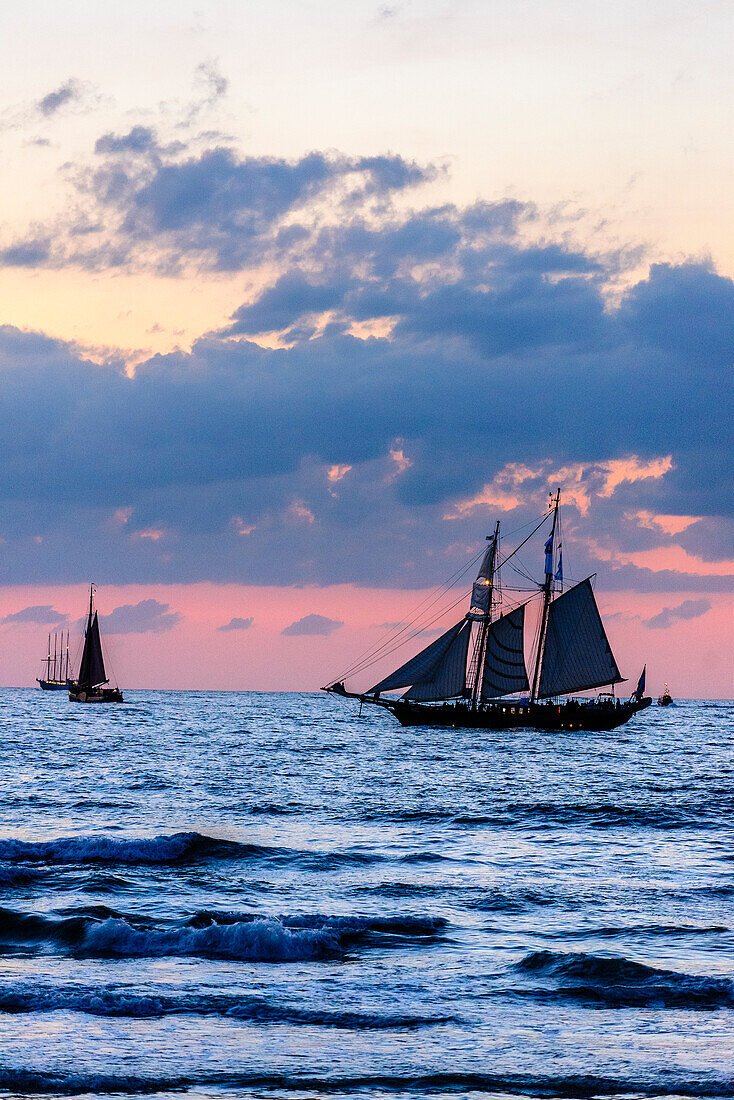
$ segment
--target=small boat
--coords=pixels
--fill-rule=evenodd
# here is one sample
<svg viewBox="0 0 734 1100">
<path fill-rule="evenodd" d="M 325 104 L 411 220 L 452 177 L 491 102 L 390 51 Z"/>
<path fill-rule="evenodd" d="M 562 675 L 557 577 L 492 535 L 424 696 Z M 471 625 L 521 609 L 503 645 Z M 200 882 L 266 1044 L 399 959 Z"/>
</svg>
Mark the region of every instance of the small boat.
<svg viewBox="0 0 734 1100">
<path fill-rule="evenodd" d="M 499 729 L 526 727 L 548 730 L 610 730 L 626 723 L 633 715 L 651 705 L 652 699 L 644 696 L 645 668 L 630 699 L 616 698 L 613 685 L 624 682 L 609 644 L 589 577 L 564 590 L 559 518 L 560 488 L 538 524 L 516 549 L 499 561 L 499 520 L 472 588 L 468 611 L 459 622 L 365 693 L 347 691 L 343 677 L 322 689 L 333 694 L 387 709 L 405 726 L 421 725 Z M 534 595 L 540 599 L 532 664 L 525 661 L 525 615 L 530 599 L 498 615 L 503 592 L 498 573 L 551 517 L 551 531 L 545 542 L 545 580 L 535 583 L 518 560 L 513 567 L 534 586 Z M 352 675 L 369 667 L 391 644 L 388 640 L 346 674 Z M 611 686 L 594 698 L 564 698 L 571 694 Z M 406 689 L 399 698 L 383 697 L 383 693 Z"/>
<path fill-rule="evenodd" d="M 123 702 L 123 696 L 118 687 L 108 687 L 109 679 L 106 674 L 102 650 L 97 613 L 93 606 L 94 584 L 90 588 L 90 599 L 83 651 L 77 679 L 69 681 L 69 700 L 73 702 L 86 703 L 104 703 Z"/>
<path fill-rule="evenodd" d="M 664 691 L 659 697 L 657 702 L 659 706 L 668 706 L 673 704 L 673 700 L 671 696 L 669 690 L 667 682 L 664 687 Z"/>
<path fill-rule="evenodd" d="M 48 635 L 48 642 L 47 655 L 43 662 L 45 669 L 45 677 L 35 679 L 42 690 L 51 691 L 68 690 L 69 676 L 69 632 L 66 633 L 66 643 L 64 647 L 64 635 L 63 630 L 60 635 L 53 633 L 53 654 L 51 650 L 51 634 Z M 57 649 L 58 651 L 58 666 L 57 663 Z"/>
</svg>

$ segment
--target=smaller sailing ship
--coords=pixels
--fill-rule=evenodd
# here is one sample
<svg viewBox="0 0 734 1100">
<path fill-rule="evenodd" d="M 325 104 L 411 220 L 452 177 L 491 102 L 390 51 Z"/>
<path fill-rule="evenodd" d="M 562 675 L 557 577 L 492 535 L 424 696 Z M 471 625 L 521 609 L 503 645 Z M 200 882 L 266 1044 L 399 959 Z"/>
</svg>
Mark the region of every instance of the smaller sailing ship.
<svg viewBox="0 0 734 1100">
<path fill-rule="evenodd" d="M 658 699 L 658 706 L 668 706 L 672 704 L 673 700 L 671 696 L 669 690 L 668 685 L 666 682 L 662 695 Z"/>
<path fill-rule="evenodd" d="M 42 661 L 45 668 L 45 676 L 35 679 L 42 690 L 49 691 L 67 690 L 69 679 L 69 632 L 66 633 L 66 641 L 64 645 L 64 635 L 63 631 L 58 635 L 53 633 L 53 653 L 51 647 L 51 634 L 48 635 L 47 657 Z"/>
<path fill-rule="evenodd" d="M 97 613 L 93 606 L 94 584 L 90 588 L 90 595 L 88 617 L 85 633 L 84 647 L 77 679 L 69 681 L 69 700 L 73 702 L 88 703 L 102 703 L 123 702 L 123 696 L 118 687 L 108 687 L 109 681 L 105 669 Z"/>
</svg>

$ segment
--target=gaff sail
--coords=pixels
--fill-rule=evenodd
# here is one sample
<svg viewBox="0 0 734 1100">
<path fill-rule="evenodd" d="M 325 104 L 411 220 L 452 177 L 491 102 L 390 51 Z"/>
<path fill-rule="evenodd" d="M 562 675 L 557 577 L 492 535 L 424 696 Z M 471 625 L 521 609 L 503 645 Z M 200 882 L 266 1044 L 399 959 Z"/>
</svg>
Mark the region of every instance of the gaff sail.
<svg viewBox="0 0 734 1100">
<path fill-rule="evenodd" d="M 546 698 L 623 682 L 620 672 L 608 641 L 590 582 L 588 578 L 555 599 L 550 605 L 538 692 L 539 697 Z"/>
<path fill-rule="evenodd" d="M 87 689 L 107 683 L 107 680 L 102 651 L 97 614 L 96 610 L 87 627 L 78 678 L 78 687 Z"/>
<path fill-rule="evenodd" d="M 525 605 L 522 605 L 488 625 L 485 647 L 485 657 L 481 688 L 481 700 L 485 700 L 517 692 L 529 691 L 529 685 L 524 658 L 524 625 Z"/>
</svg>

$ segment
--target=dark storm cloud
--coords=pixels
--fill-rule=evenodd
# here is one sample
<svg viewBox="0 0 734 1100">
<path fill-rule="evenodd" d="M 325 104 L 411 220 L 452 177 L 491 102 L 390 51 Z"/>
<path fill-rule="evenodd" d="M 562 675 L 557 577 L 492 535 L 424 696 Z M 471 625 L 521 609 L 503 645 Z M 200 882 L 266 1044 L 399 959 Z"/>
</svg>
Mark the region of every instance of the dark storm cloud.
<svg viewBox="0 0 734 1100">
<path fill-rule="evenodd" d="M 692 600 L 688 599 L 676 606 L 663 608 L 661 612 L 651 618 L 643 620 L 643 624 L 651 629 L 666 629 L 676 622 L 694 619 L 703 615 L 712 608 L 709 600 L 705 599 Z"/>
<path fill-rule="evenodd" d="M 122 605 L 113 609 L 109 615 L 99 615 L 99 621 L 104 632 L 108 634 L 149 633 L 160 633 L 169 631 L 182 619 L 179 612 L 171 612 L 168 604 L 159 602 L 154 599 L 147 599 L 133 605 Z"/>
<path fill-rule="evenodd" d="M 222 632 L 235 631 L 241 631 L 250 629 L 253 625 L 254 621 L 254 617 L 241 618 L 243 617 L 233 617 L 228 623 L 218 626 L 217 630 Z"/>
<path fill-rule="evenodd" d="M 28 623 L 44 625 L 55 625 L 67 621 L 68 615 L 58 612 L 50 605 L 34 605 L 22 609 L 16 612 L 7 615 L 0 620 L 2 625 Z"/>
<path fill-rule="evenodd" d="M 216 579 L 277 583 L 354 582 L 422 587 L 445 578 L 487 524 L 487 511 L 457 513 L 453 501 L 470 498 L 512 462 L 536 467 L 507 522 L 520 527 L 544 497 L 552 467 L 568 466 L 566 481 L 588 494 L 591 510 L 564 543 L 564 561 L 580 575 L 600 567 L 590 532 L 606 555 L 604 587 L 712 591 L 732 585 L 731 578 L 654 571 L 622 562 L 628 553 L 678 545 L 711 562 L 731 558 L 732 468 L 728 390 L 733 358 L 733 282 L 698 264 L 655 267 L 612 308 L 605 297 L 605 278 L 617 274 L 619 258 L 588 255 L 559 243 L 529 244 L 524 231 L 538 219 L 534 208 L 513 202 L 390 214 L 384 224 L 355 217 L 327 227 L 279 226 L 280 215 L 357 170 L 372 174 L 375 162 L 311 156 L 296 162 L 238 157 L 224 148 L 169 164 L 149 150 L 158 142 L 151 132 L 115 139 L 137 148 L 104 155 L 108 202 L 131 219 L 128 236 L 165 235 L 182 243 L 219 241 L 224 251 L 260 226 L 273 226 L 301 258 L 237 311 L 224 333 L 201 338 L 190 351 L 152 357 L 128 377 L 121 364 L 100 367 L 84 362 L 70 347 L 37 334 L 0 328 L 0 421 L 6 446 L 0 477 L 6 557 L 11 578 L 80 580 L 105 562 L 111 579 L 132 581 Z M 608 462 L 655 461 L 670 455 L 669 468 L 605 489 Z M 642 513 L 701 517 L 678 536 L 639 518 Z M 391 337 L 360 339 L 348 334 L 349 325 L 390 318 Z M 288 333 L 291 347 L 267 350 L 241 337 L 271 330 Z M 411 176 L 394 165 L 374 177 L 384 187 Z M 317 338 L 317 326 L 327 313 L 332 321 Z"/>
<path fill-rule="evenodd" d="M 309 614 L 294 622 L 282 630 L 281 634 L 287 636 L 315 635 L 324 636 L 329 635 L 344 625 L 342 621 L 333 620 L 319 614 Z"/>
</svg>

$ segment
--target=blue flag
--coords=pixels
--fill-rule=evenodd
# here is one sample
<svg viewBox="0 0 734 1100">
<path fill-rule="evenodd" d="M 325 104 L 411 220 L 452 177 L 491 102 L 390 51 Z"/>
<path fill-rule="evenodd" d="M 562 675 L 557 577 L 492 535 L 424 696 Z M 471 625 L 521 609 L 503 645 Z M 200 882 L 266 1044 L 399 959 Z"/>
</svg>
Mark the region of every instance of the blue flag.
<svg viewBox="0 0 734 1100">
<path fill-rule="evenodd" d="M 555 575 L 555 579 L 562 584 L 563 582 L 562 550 L 563 549 L 559 549 L 559 553 L 558 566 Z"/>
<path fill-rule="evenodd" d="M 552 561 L 553 553 L 553 536 L 551 535 L 546 542 L 545 547 L 545 574 L 553 574 L 553 569 Z"/>
</svg>

